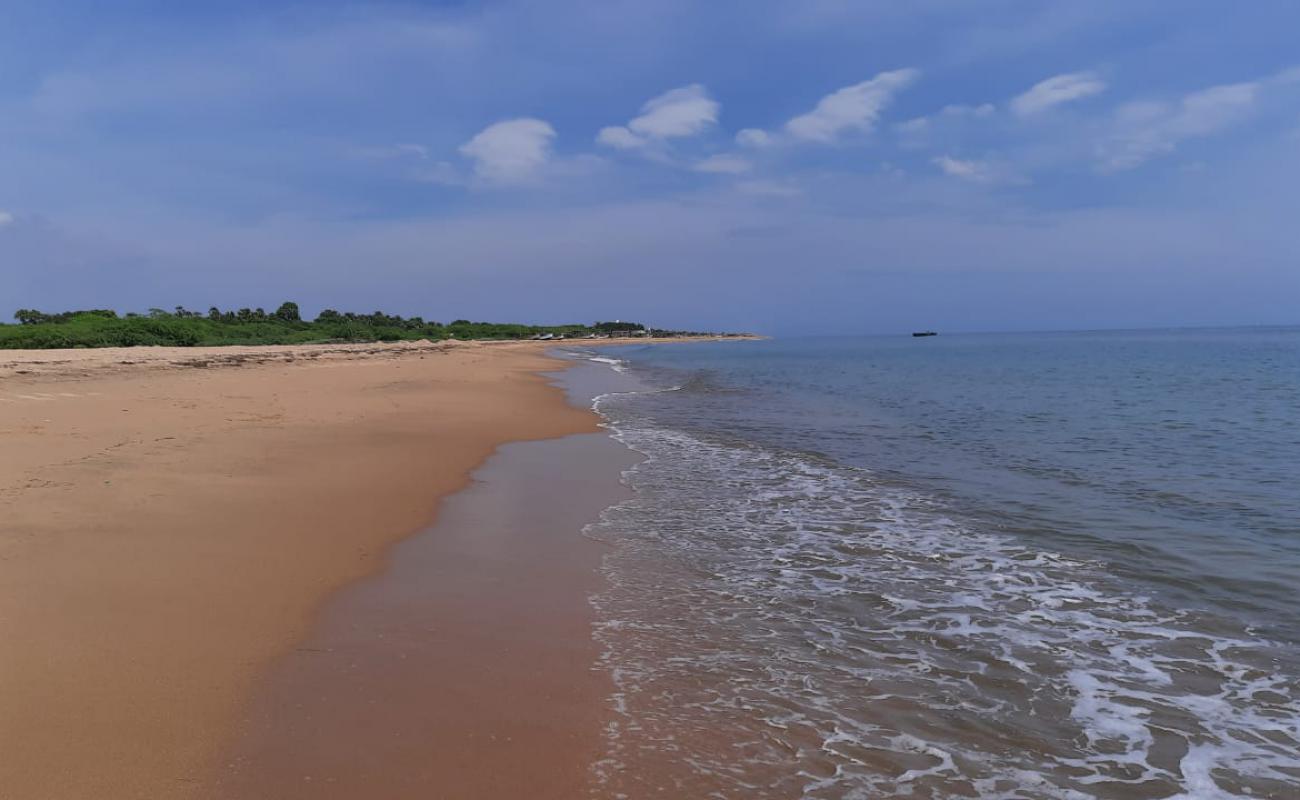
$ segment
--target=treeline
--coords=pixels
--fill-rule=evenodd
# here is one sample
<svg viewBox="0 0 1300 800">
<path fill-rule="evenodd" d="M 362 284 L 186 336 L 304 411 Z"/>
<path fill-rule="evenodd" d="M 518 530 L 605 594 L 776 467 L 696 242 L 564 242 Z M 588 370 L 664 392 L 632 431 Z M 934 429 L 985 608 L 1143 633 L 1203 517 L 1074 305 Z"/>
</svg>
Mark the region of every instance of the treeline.
<svg viewBox="0 0 1300 800">
<path fill-rule="evenodd" d="M 32 309 L 20 309 L 13 315 L 18 324 L 0 324 L 0 348 L 19 349 L 136 346 L 189 346 L 287 344 L 457 339 L 522 339 L 547 335 L 567 337 L 645 335 L 648 329 L 638 323 L 617 321 L 555 326 L 491 323 L 459 319 L 445 324 L 415 316 L 406 318 L 377 311 L 367 314 L 324 309 L 313 321 L 303 319 L 296 303 L 286 302 L 270 313 L 262 308 L 227 310 L 211 307 L 205 313 L 178 306 L 171 311 L 155 308 L 145 313 L 118 313 L 107 308 L 47 313 Z"/>
</svg>

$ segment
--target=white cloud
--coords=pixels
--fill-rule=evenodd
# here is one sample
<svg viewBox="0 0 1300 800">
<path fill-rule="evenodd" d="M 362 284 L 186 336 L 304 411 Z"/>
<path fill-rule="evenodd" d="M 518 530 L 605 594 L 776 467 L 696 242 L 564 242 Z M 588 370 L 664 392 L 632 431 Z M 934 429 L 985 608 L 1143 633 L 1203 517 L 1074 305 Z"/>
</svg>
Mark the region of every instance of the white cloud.
<svg viewBox="0 0 1300 800">
<path fill-rule="evenodd" d="M 662 143 L 668 139 L 695 136 L 717 123 L 720 105 L 708 95 L 707 89 L 699 84 L 692 84 L 665 92 L 643 104 L 640 115 L 630 120 L 626 126 L 610 126 L 601 129 L 596 138 L 597 143 L 620 150 L 635 150 Z"/>
<path fill-rule="evenodd" d="M 601 129 L 596 138 L 597 143 L 617 149 L 627 150 L 640 148 L 647 144 L 647 140 L 638 136 L 626 127 L 620 126 L 610 126 Z"/>
<path fill-rule="evenodd" d="M 721 154 L 706 158 L 696 163 L 693 167 L 694 171 L 722 174 L 742 174 L 750 171 L 753 165 L 749 160 L 739 156 L 725 154 Z"/>
<path fill-rule="evenodd" d="M 4 227 L 13 223 L 15 219 L 12 213 L 6 211 L 0 210 L 0 227 Z"/>
<path fill-rule="evenodd" d="M 988 164 L 979 161 L 959 159 L 945 155 L 934 158 L 932 162 L 942 170 L 947 175 L 977 182 L 986 182 L 992 179 L 993 174 Z"/>
<path fill-rule="evenodd" d="M 869 80 L 843 88 L 821 99 L 813 111 L 789 120 L 784 129 L 796 139 L 823 142 L 832 142 L 845 132 L 871 132 L 884 108 L 889 104 L 896 93 L 916 80 L 920 72 L 912 68 L 881 73 Z"/>
<path fill-rule="evenodd" d="M 755 149 L 768 146 L 773 143 L 772 136 L 764 130 L 752 128 L 746 128 L 738 132 L 735 137 L 735 140 L 738 145 Z"/>
<path fill-rule="evenodd" d="M 1142 102 L 1129 103 L 1118 109 L 1113 119 L 1111 135 L 1097 150 L 1104 171 L 1117 171 L 1133 168 L 1152 158 L 1174 152 L 1179 142 L 1187 139 L 1206 137 L 1226 129 L 1246 118 L 1253 111 L 1261 86 L 1256 81 L 1212 87 L 1186 95 L 1176 103 Z"/>
<path fill-rule="evenodd" d="M 525 183 L 535 179 L 539 171 L 549 160 L 551 153 L 551 142 L 556 135 L 551 125 L 543 120 L 528 118 L 521 118 L 496 123 L 486 128 L 458 149 L 461 153 L 474 161 L 475 176 L 485 182 L 495 184 L 512 184 Z"/>
<path fill-rule="evenodd" d="M 943 154 L 930 160 L 944 173 L 949 176 L 974 183 L 1006 185 L 1026 185 L 1030 180 L 1003 161 L 962 159 Z"/>
<path fill-rule="evenodd" d="M 927 117 L 917 117 L 897 124 L 893 127 L 897 132 L 904 135 L 920 135 L 928 132 L 931 126 L 931 120 Z"/>
<path fill-rule="evenodd" d="M 1011 109 L 1016 115 L 1024 117 L 1040 113 L 1061 104 L 1081 99 L 1101 93 L 1106 89 L 1106 83 L 1091 72 L 1077 72 L 1054 76 L 1038 83 L 1011 101 Z"/>
<path fill-rule="evenodd" d="M 671 90 L 646 102 L 641 109 L 641 115 L 630 121 L 627 126 L 632 132 L 644 136 L 662 139 L 697 135 L 717 122 L 720 105 L 709 97 L 706 89 L 699 83 Z"/>
</svg>

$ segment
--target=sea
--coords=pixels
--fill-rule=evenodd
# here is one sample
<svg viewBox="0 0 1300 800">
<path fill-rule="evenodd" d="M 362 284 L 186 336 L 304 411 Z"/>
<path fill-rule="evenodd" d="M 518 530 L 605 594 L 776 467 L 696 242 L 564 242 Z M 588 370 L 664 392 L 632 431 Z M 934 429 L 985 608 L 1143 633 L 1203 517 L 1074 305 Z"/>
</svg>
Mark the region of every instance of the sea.
<svg viewBox="0 0 1300 800">
<path fill-rule="evenodd" d="M 641 457 L 622 478 L 632 492 L 584 532 L 605 545 L 605 588 L 592 598 L 604 670 L 615 685 L 603 756 L 592 773 L 598 796 L 722 798 L 1300 798 L 1300 328 L 1231 329 L 804 338 L 572 349 L 574 354 L 621 374 L 619 388 L 594 399 L 611 435 Z"/>
</svg>

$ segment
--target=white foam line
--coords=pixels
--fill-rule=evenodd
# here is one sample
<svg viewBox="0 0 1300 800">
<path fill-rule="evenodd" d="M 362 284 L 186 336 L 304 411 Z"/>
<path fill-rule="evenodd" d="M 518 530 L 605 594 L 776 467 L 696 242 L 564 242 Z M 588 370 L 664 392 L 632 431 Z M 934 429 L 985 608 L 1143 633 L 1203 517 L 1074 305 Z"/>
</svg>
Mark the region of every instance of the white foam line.
<svg viewBox="0 0 1300 800">
<path fill-rule="evenodd" d="M 781 737 L 821 735 L 823 754 L 835 762 L 833 776 L 809 777 L 801 788 L 807 798 L 916 793 L 945 796 L 961 785 L 975 786 L 982 797 L 1030 796 L 1076 800 L 1093 796 L 1093 785 L 1171 782 L 1188 798 L 1236 798 L 1220 782 L 1245 790 L 1252 780 L 1290 785 L 1300 769 L 1300 707 L 1295 677 L 1280 672 L 1276 647 L 1240 625 L 1229 635 L 1231 622 L 1167 608 L 1110 581 L 1098 564 L 1031 549 L 1008 537 L 980 531 L 936 512 L 935 500 L 879 483 L 869 474 L 769 450 L 716 445 L 680 431 L 607 415 L 612 436 L 647 458 L 623 474 L 636 494 L 603 513 L 587 534 L 613 544 L 603 568 L 611 588 L 591 600 L 602 621 L 595 629 L 618 696 L 617 718 L 609 730 L 610 759 L 634 772 L 638 748 L 691 729 L 755 731 L 742 750 L 756 760 L 739 765 L 731 745 L 714 753 L 698 742 L 691 763 L 715 784 L 770 768 L 776 781 L 798 774 L 788 760 L 801 746 Z M 890 720 L 949 716 L 1010 726 L 1046 708 L 1033 724 L 1051 732 L 1054 747 L 1036 752 L 992 738 L 945 738 L 940 724 L 924 739 L 889 728 Z M 855 755 L 854 748 L 925 755 L 933 761 L 888 775 Z M 1179 767 L 1153 762 L 1159 739 L 1182 738 L 1188 748 Z M 991 666 L 1016 678 L 992 695 L 983 687 Z M 594 408 L 628 393 L 619 392 L 597 397 Z M 619 789 L 618 777 L 605 774 L 602 786 Z M 1200 684 L 1212 674 L 1216 692 Z"/>
</svg>

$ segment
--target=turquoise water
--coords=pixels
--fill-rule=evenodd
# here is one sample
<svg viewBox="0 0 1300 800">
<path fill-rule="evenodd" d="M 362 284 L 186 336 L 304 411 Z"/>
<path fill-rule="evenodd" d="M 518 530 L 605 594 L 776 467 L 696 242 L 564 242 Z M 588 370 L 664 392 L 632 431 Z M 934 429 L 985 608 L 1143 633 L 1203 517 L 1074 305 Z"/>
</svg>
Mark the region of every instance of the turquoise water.
<svg viewBox="0 0 1300 800">
<path fill-rule="evenodd" d="M 627 477 L 636 497 L 609 510 L 590 534 L 614 546 L 605 568 L 612 588 L 596 600 L 622 721 L 612 729 L 604 781 L 629 796 L 672 790 L 720 796 L 827 797 L 1298 797 L 1300 787 L 1300 328 L 804 339 L 608 349 L 635 386 L 597 402 L 616 436 L 648 458 Z"/>
</svg>

